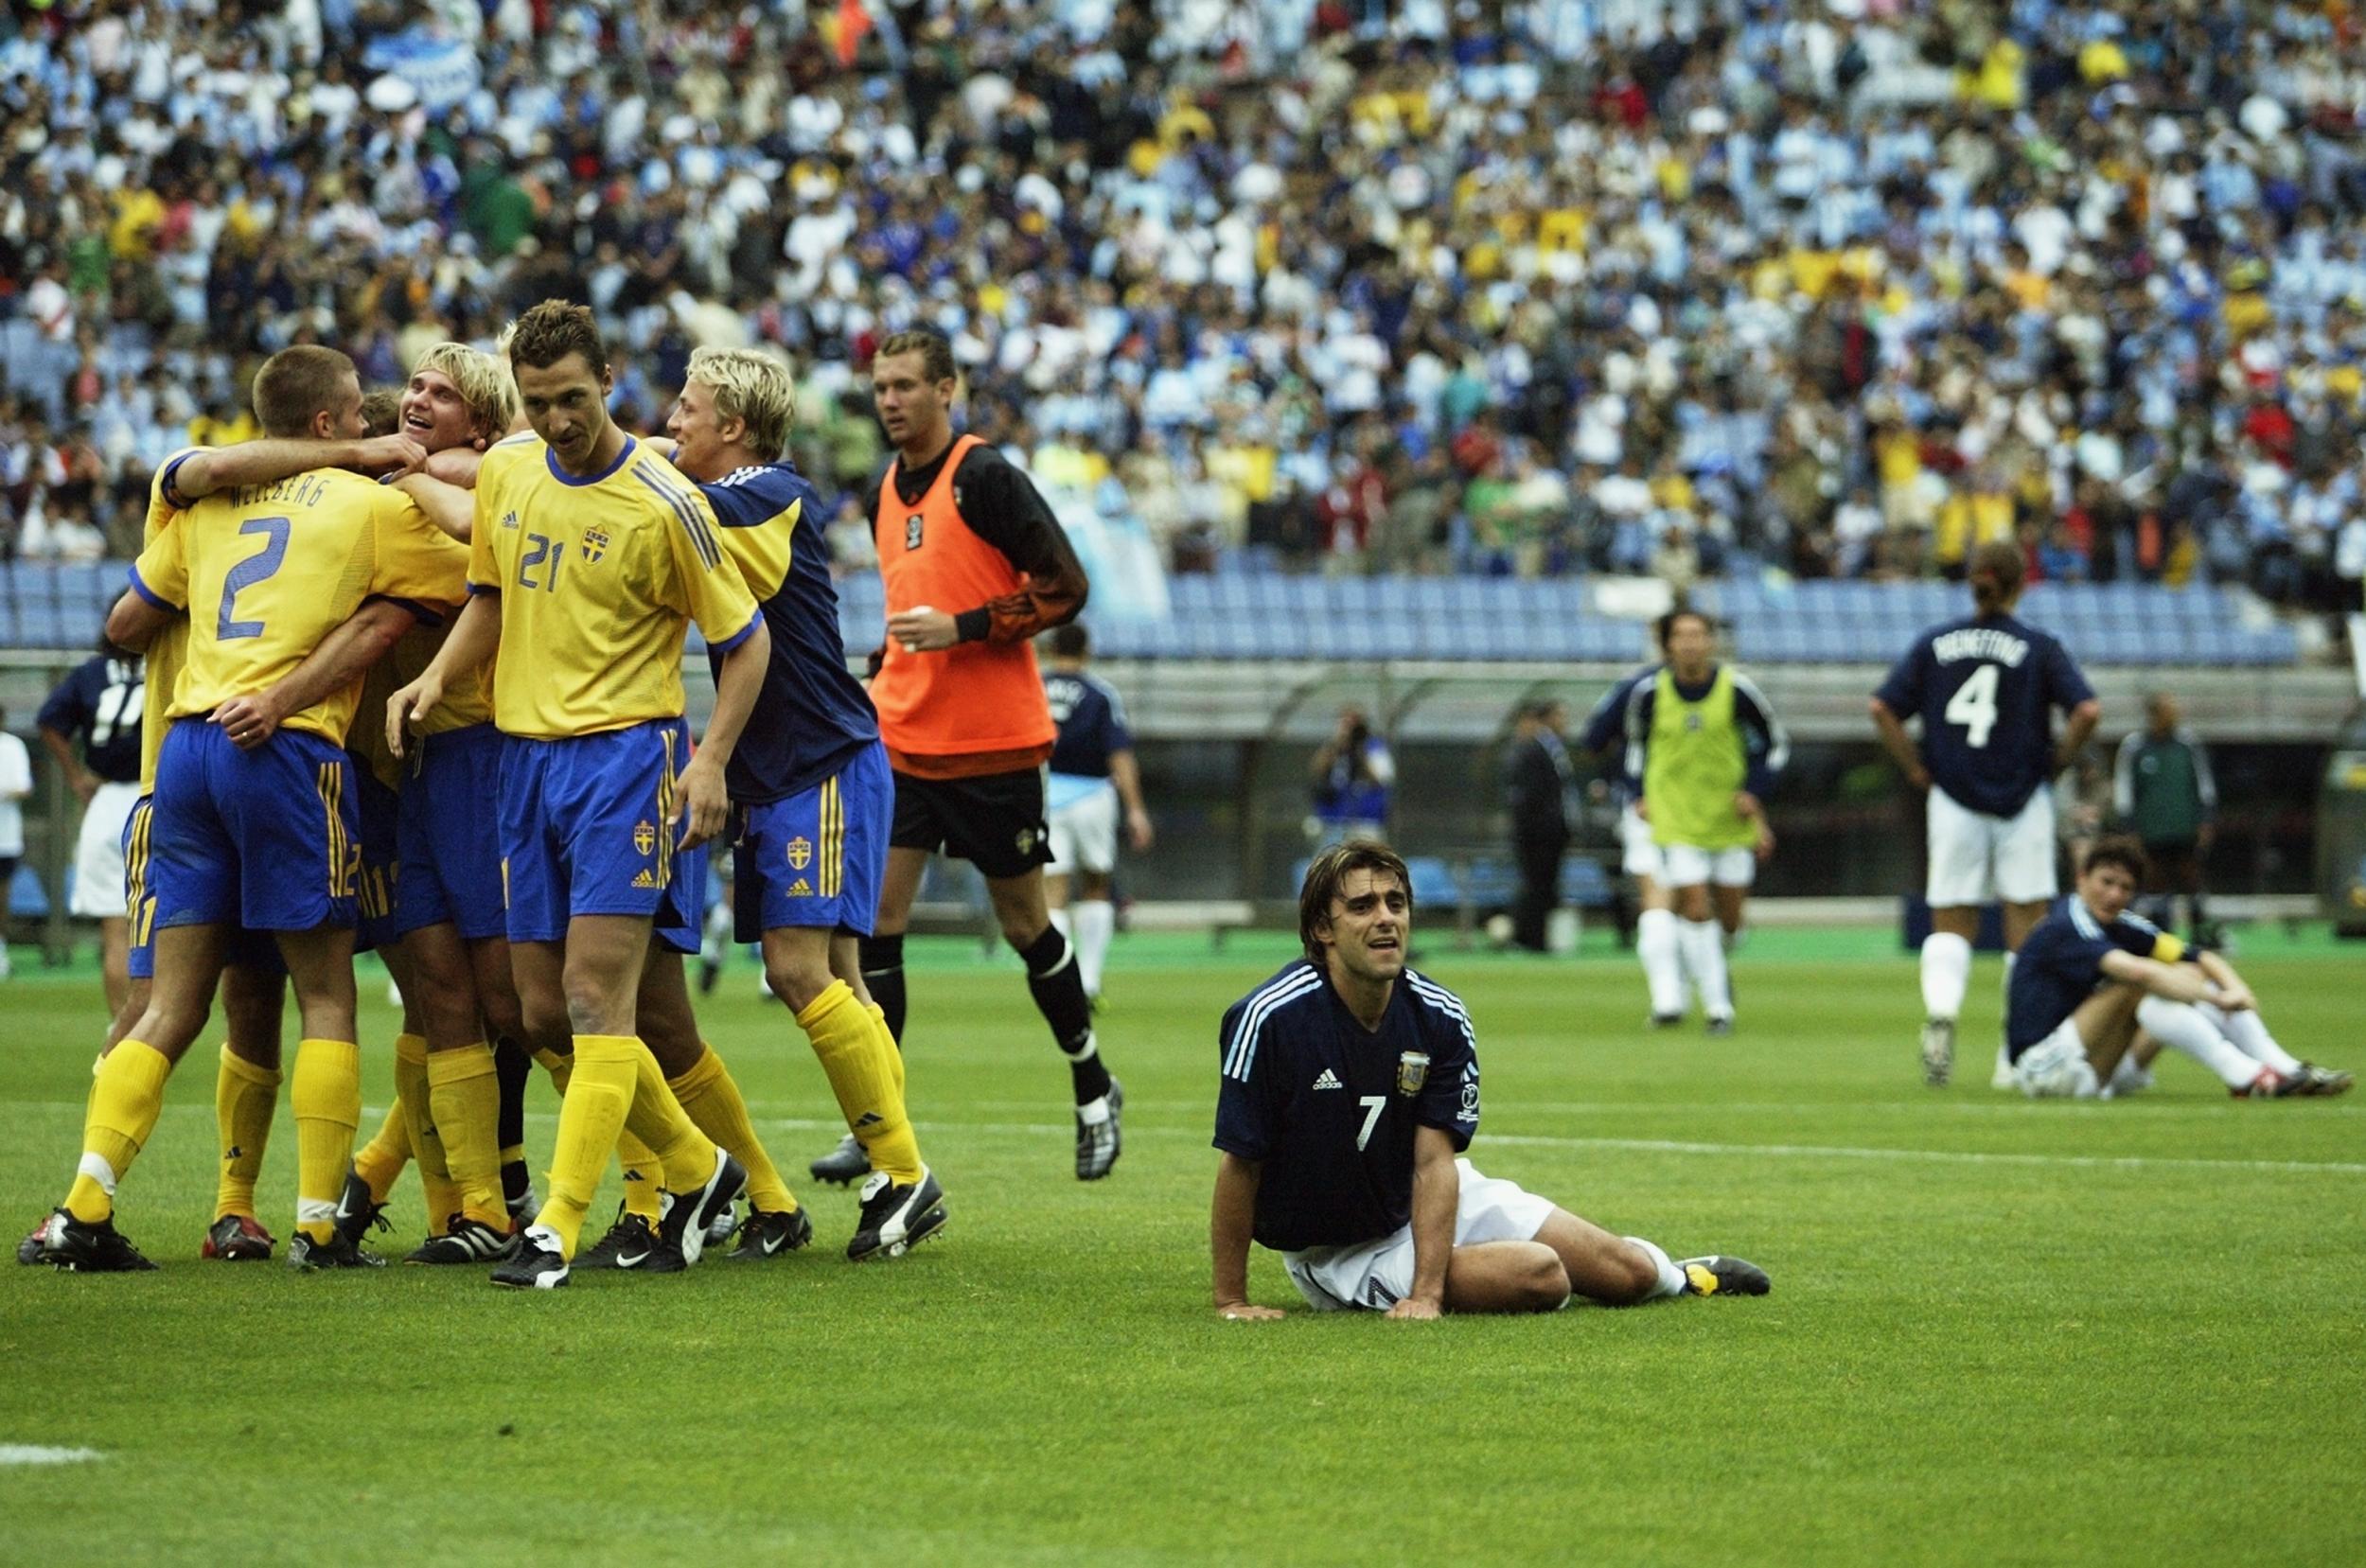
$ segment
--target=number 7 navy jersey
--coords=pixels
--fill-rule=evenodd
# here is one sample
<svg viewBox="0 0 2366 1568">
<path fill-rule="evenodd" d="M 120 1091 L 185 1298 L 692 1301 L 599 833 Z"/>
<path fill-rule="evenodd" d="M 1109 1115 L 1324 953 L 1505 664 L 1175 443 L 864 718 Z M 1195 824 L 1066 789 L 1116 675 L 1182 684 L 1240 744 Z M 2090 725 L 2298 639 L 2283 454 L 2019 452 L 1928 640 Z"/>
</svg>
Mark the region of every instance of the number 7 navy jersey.
<svg viewBox="0 0 2366 1568">
<path fill-rule="evenodd" d="M 1927 630 L 1891 671 L 1875 696 L 1901 721 L 1921 717 L 1921 755 L 1936 787 L 1969 810 L 1998 818 L 2012 818 L 2051 777 L 2053 759 L 2052 714 L 2093 698 L 2092 689 L 2058 640 L 2008 615 L 1969 618 Z"/>
<path fill-rule="evenodd" d="M 1257 1242 L 1280 1251 L 1355 1243 L 1389 1235 L 1409 1222 L 1417 1126 L 1445 1131 L 1458 1152 L 1467 1147 L 1479 1120 L 1478 1069 L 1471 1026 L 1458 997 L 1408 968 L 1395 985 L 1377 1031 L 1367 1031 L 1315 964 L 1299 960 L 1226 1012 L 1220 1033 L 1222 1063 L 1214 1147 L 1262 1165 L 1252 1230 Z"/>
</svg>

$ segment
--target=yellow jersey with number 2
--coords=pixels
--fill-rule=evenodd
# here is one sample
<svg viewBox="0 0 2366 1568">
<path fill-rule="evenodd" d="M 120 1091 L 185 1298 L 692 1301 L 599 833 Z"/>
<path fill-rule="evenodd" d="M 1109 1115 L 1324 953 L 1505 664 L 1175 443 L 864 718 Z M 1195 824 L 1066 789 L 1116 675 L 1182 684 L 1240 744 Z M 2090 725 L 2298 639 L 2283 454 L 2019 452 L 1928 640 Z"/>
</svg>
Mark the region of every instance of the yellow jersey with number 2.
<svg viewBox="0 0 2366 1568">
<path fill-rule="evenodd" d="M 454 564 L 465 549 L 437 530 L 407 497 L 366 477 L 325 467 L 268 484 L 224 491 L 190 504 L 144 551 L 133 570 L 132 586 L 154 605 L 188 611 L 186 657 L 166 711 L 173 718 L 203 716 L 232 697 L 260 693 L 293 672 L 367 598 L 389 598 L 407 605 L 422 621 L 437 621 L 450 607 Z M 358 682 L 282 720 L 283 728 L 309 731 L 343 745 L 360 696 Z"/>
</svg>

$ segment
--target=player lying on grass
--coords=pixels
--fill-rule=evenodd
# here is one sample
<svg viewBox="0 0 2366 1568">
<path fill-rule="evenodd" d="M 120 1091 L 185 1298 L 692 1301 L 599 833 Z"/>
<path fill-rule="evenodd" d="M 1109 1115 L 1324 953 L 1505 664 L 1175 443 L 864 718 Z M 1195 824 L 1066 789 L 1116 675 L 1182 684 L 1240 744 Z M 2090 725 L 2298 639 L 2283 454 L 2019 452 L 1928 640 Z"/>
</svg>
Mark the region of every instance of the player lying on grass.
<svg viewBox="0 0 2366 1568">
<path fill-rule="evenodd" d="M 1225 1013 L 1215 1146 L 1221 1151 L 1210 1224 L 1214 1306 L 1225 1318 L 1273 1319 L 1282 1313 L 1247 1300 L 1247 1257 L 1251 1239 L 1281 1254 L 1293 1282 L 1315 1309 L 1377 1308 L 1397 1318 L 1433 1318 L 1443 1313 L 1557 1311 L 1575 1294 L 1612 1306 L 1683 1295 L 1765 1295 L 1769 1277 L 1752 1263 L 1715 1255 L 1676 1262 L 1651 1242 L 1616 1236 L 1459 1158 L 1479 1123 L 1479 1074 L 1471 1023 L 1459 998 L 1404 964 L 1412 914 L 1409 874 L 1398 855 L 1370 840 L 1350 840 L 1326 851 L 1310 866 L 1300 896 L 1300 935 L 1307 953 Z"/>
<path fill-rule="evenodd" d="M 2269 1034 L 2250 989 L 2220 955 L 2191 948 L 2128 910 L 2148 871 L 2143 849 L 2133 838 L 2110 837 L 2089 850 L 2073 895 L 2028 933 L 2009 982 L 2006 1032 L 2014 1083 L 2031 1098 L 2094 1098 L 2148 1084 L 2141 1036 L 2192 1056 L 2243 1099 L 2336 1095 L 2351 1087 L 2351 1074 L 2321 1068 L 2294 1058 Z"/>
</svg>

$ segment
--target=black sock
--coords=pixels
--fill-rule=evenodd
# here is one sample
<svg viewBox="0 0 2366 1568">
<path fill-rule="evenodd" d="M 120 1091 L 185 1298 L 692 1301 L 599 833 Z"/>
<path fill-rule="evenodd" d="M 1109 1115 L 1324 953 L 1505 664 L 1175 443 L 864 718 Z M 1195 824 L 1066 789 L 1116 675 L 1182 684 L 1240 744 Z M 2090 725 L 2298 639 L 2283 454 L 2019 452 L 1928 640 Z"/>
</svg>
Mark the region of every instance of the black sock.
<svg viewBox="0 0 2366 1568">
<path fill-rule="evenodd" d="M 887 1026 L 899 1048 L 906 1022 L 907 999 L 903 960 L 904 937 L 903 933 L 859 938 L 858 960 L 865 985 L 882 1011 Z"/>
<path fill-rule="evenodd" d="M 498 1114 L 498 1141 L 502 1148 L 516 1147 L 523 1143 L 523 1096 L 534 1065 L 531 1055 L 521 1045 L 504 1036 L 497 1039 L 493 1048 L 500 1096 Z"/>
<path fill-rule="evenodd" d="M 523 1093 L 533 1066 L 532 1057 L 519 1042 L 500 1036 L 493 1046 L 500 1097 L 497 1121 L 499 1146 L 504 1149 L 520 1147 L 523 1144 Z M 521 1200 L 530 1187 L 530 1173 L 525 1160 L 504 1161 L 501 1172 L 505 1200 Z"/>
<path fill-rule="evenodd" d="M 1069 1058 L 1075 1102 L 1082 1105 L 1107 1094 L 1111 1077 L 1100 1058 L 1093 1035 L 1091 1011 L 1069 943 L 1057 927 L 1049 925 L 1031 944 L 1018 950 L 1027 970 L 1029 989 L 1036 1006 L 1051 1029 L 1056 1046 Z"/>
</svg>

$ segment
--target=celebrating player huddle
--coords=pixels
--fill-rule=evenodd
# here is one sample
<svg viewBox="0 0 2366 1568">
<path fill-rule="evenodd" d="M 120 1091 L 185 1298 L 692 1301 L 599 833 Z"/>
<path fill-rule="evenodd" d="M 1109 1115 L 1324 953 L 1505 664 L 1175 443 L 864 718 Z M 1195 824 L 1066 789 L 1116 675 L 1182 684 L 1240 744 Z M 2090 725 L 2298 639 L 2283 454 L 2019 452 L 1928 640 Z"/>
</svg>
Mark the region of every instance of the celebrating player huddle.
<svg viewBox="0 0 2366 1568">
<path fill-rule="evenodd" d="M 876 916 L 893 789 L 869 697 L 844 668 L 816 492 L 781 458 L 794 404 L 786 372 L 763 355 L 700 352 L 671 424 L 674 461 L 608 420 L 609 361 L 589 310 L 554 301 L 525 313 L 508 344 L 514 376 L 461 344 L 431 350 L 399 405 L 400 432 L 367 441 L 353 365 L 331 349 L 289 349 L 263 367 L 255 394 L 270 439 L 228 453 L 184 452 L 159 471 L 146 548 L 109 635 L 149 655 L 146 795 L 125 831 L 134 974 L 141 981 L 97 1071 L 73 1190 L 26 1245 L 41 1260 L 93 1273 L 152 1267 L 113 1224 L 115 1192 L 160 1114 L 164 1083 L 222 985 L 231 1023 L 218 1098 L 226 1172 L 207 1257 L 269 1256 L 252 1191 L 276 1096 L 279 971 L 293 983 L 304 1028 L 291 1084 L 299 1147 L 298 1214 L 288 1260 L 307 1269 L 377 1265 L 361 1245 L 403 1162 L 418 1160 L 433 1220 L 415 1262 L 497 1261 L 496 1283 L 546 1288 L 566 1282 L 596 1184 L 622 1145 L 629 1207 L 597 1261 L 661 1272 L 689 1266 L 743 1192 L 751 1206 L 734 1258 L 773 1258 L 806 1244 L 812 1229 L 757 1138 L 736 1086 L 692 1017 L 679 955 L 697 947 L 706 841 L 737 831 L 740 934 L 764 943 L 768 977 L 815 1047 L 870 1175 L 850 1258 L 897 1257 L 945 1224 L 945 1204 L 905 1111 L 901 1055 L 856 957 Z M 395 1115 L 356 1162 L 361 1097 L 352 960 L 358 926 L 386 956 L 406 1001 Z M 548 1198 L 533 1203 L 515 1139 L 517 1077 L 500 1065 L 531 1049 L 564 1089 Z M 680 654 L 691 621 L 704 633 L 717 686 L 713 717 L 696 749 L 685 726 Z M 1110 1116 L 1085 1142 L 1104 1174 L 1116 1154 Z M 636 1177 L 656 1201 L 637 1232 Z M 384 709 L 351 734 L 365 692 Z"/>
</svg>

